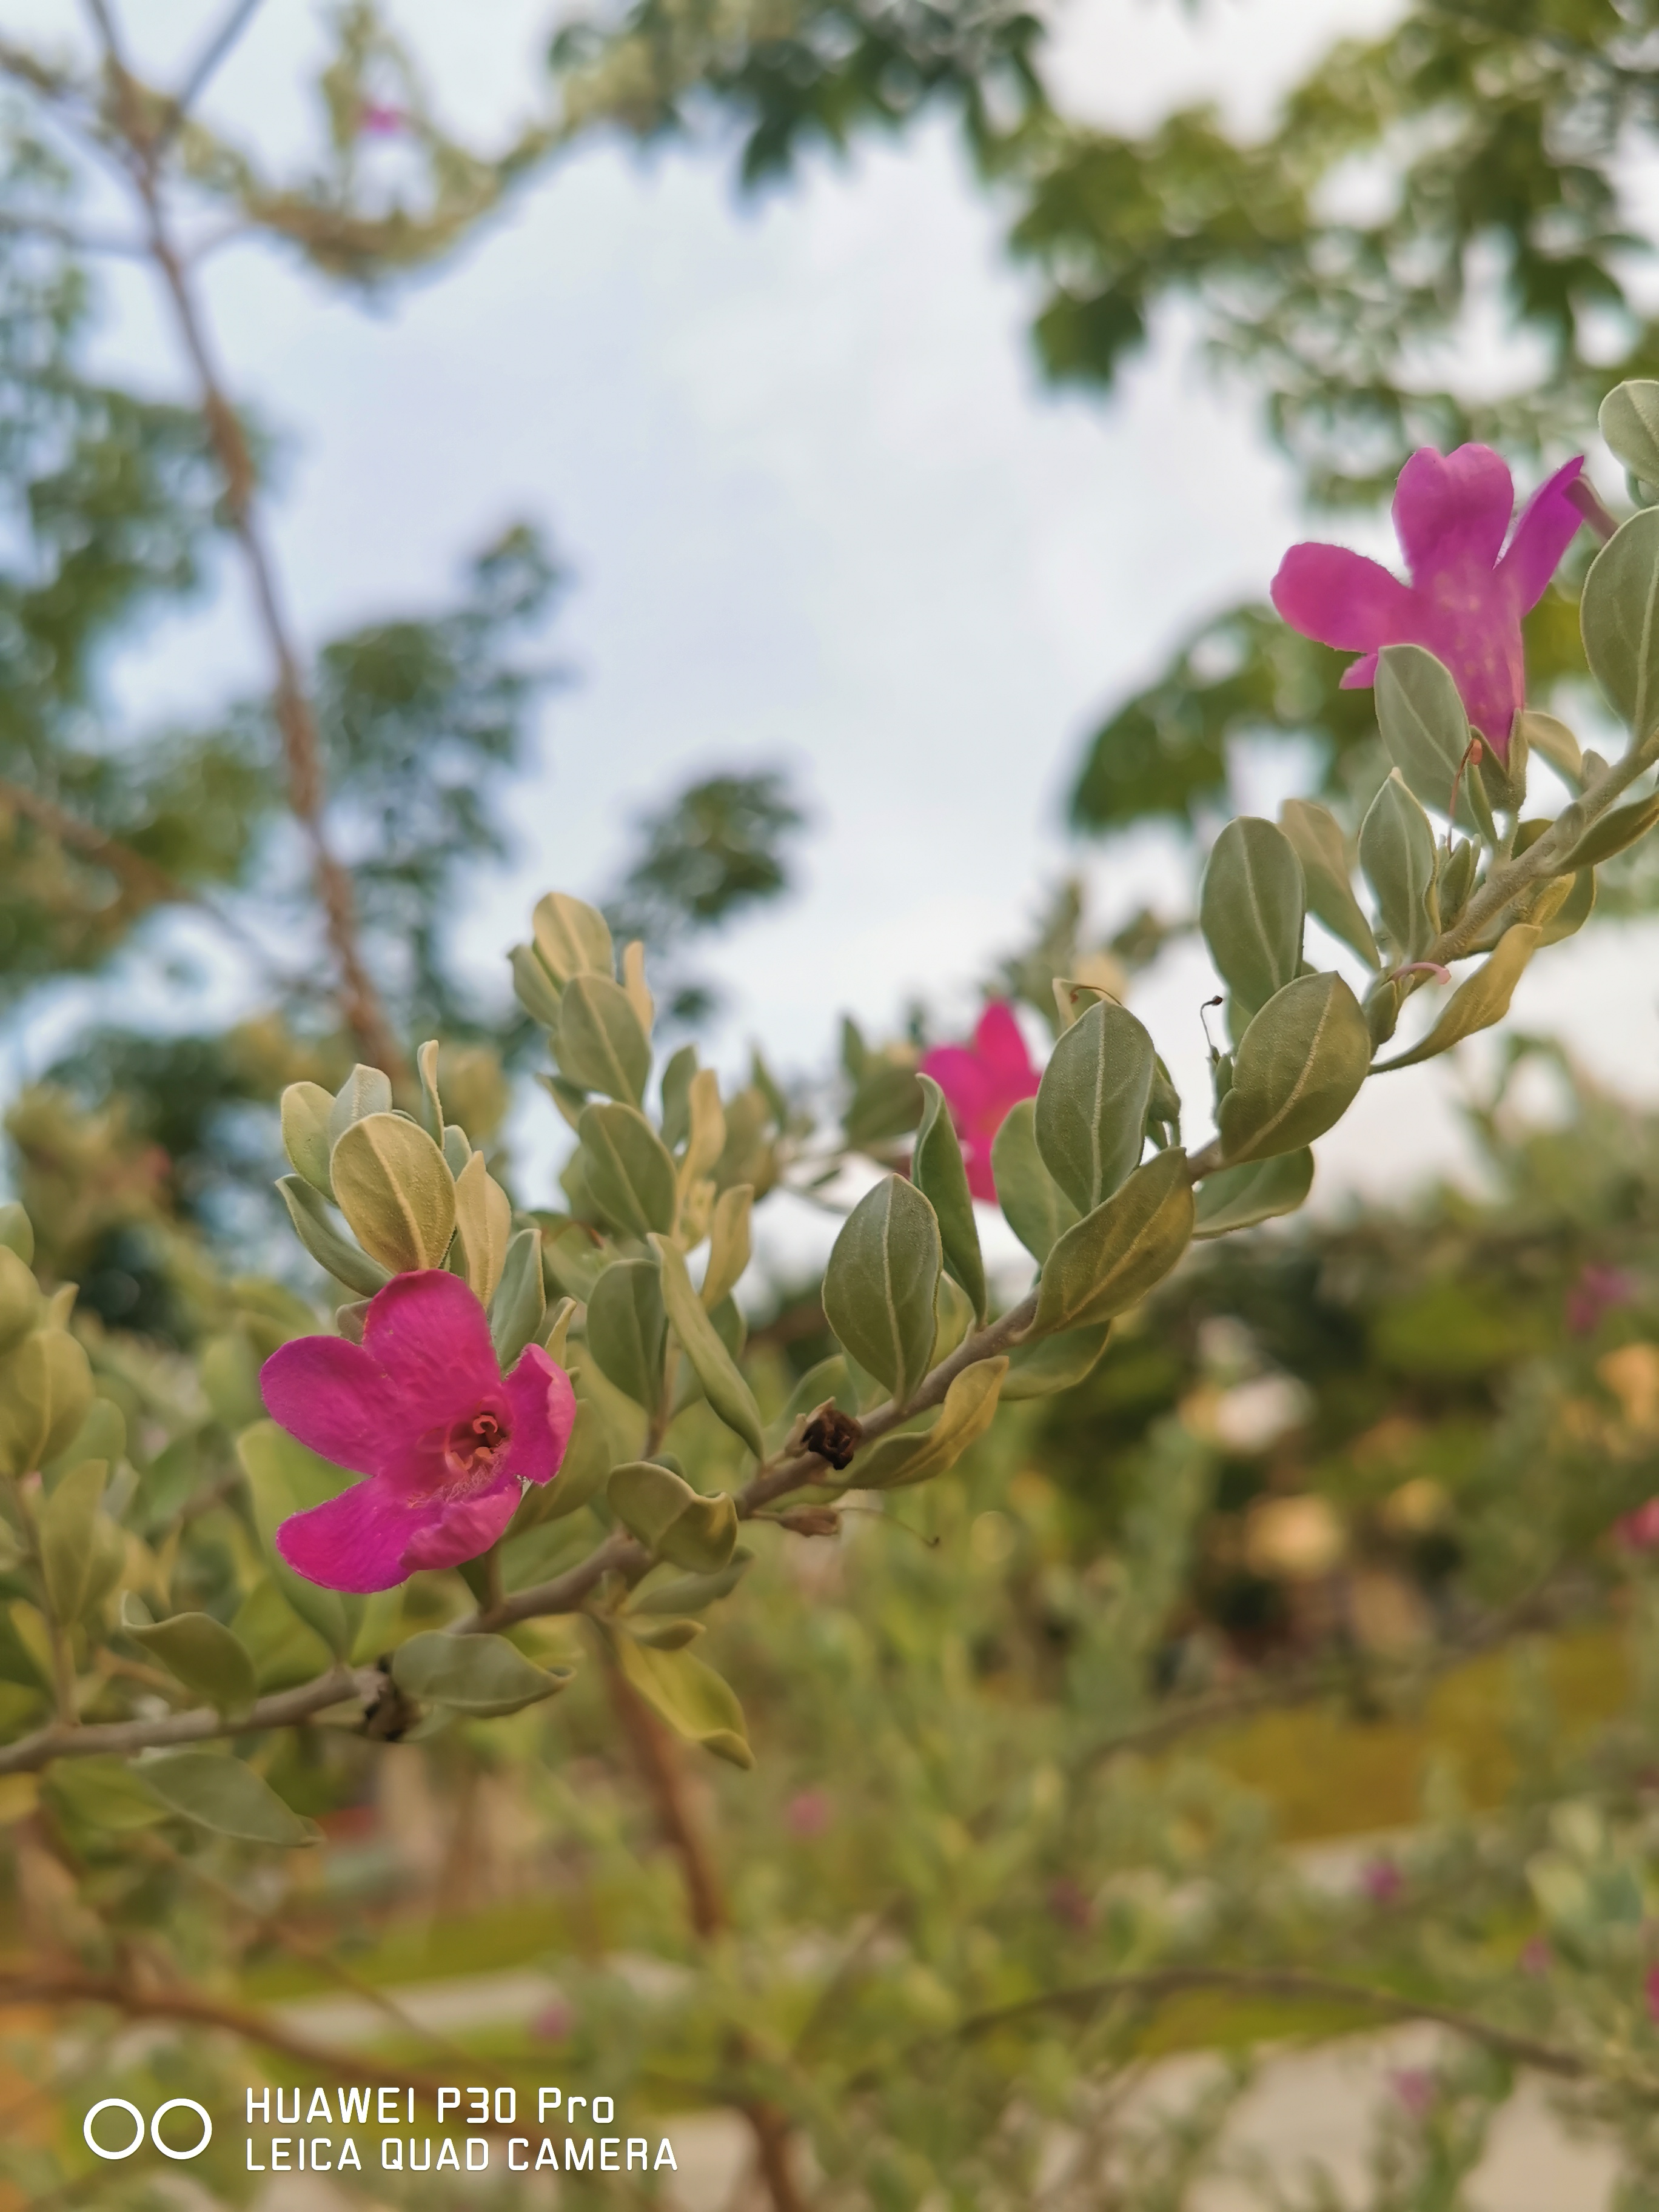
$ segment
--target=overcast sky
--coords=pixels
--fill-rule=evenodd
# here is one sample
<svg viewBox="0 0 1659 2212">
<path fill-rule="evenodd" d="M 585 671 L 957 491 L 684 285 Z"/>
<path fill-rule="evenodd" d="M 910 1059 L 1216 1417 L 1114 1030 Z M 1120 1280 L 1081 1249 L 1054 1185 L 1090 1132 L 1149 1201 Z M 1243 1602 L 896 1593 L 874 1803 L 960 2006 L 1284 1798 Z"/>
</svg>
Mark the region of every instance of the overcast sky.
<svg viewBox="0 0 1659 2212">
<path fill-rule="evenodd" d="M 1210 387 L 1172 325 L 1109 404 L 1043 390 L 1027 343 L 1032 288 L 1002 253 L 1003 211 L 975 187 L 942 125 L 894 147 L 866 143 L 845 166 L 817 159 L 790 190 L 741 204 L 720 149 L 592 148 L 542 180 L 446 272 L 368 311 L 263 248 L 223 252 L 210 266 L 210 305 L 234 387 L 289 439 L 276 530 L 290 597 L 307 636 L 442 600 L 461 557 L 514 516 L 549 529 L 576 575 L 552 643 L 576 679 L 544 714 L 536 774 L 514 799 L 515 865 L 477 890 L 466 941 L 479 962 L 494 961 L 544 887 L 599 890 L 625 850 L 629 816 L 702 769 L 786 764 L 813 811 L 799 896 L 709 953 L 732 997 L 722 1050 L 762 1034 L 786 1066 L 822 1064 L 843 1006 L 878 1031 L 915 993 L 965 1019 L 988 957 L 1014 941 L 1061 872 L 1085 868 L 1103 921 L 1151 897 L 1173 908 L 1187 893 L 1177 848 L 1154 835 L 1103 858 L 1066 839 L 1062 798 L 1090 727 L 1206 611 L 1264 588 L 1286 543 L 1307 532 L 1285 465 L 1264 446 L 1246 398 Z M 1392 0 L 1079 0 L 1063 22 L 1059 76 L 1074 106 L 1139 125 L 1179 97 L 1218 96 L 1248 123 L 1331 36 L 1387 21 Z M 1604 931 L 1541 962 L 1516 1001 L 1520 1022 L 1558 1027 L 1621 1081 L 1650 1085 L 1657 1035 L 1650 938 Z M 526 106 L 539 4 L 409 0 L 392 12 L 413 31 L 458 121 L 493 131 Z M 1444 1062 L 1370 1090 L 1321 1152 L 1322 1193 L 1389 1180 L 1455 1155 L 1458 1068 Z M 307 0 L 269 0 L 214 92 L 216 113 L 279 149 L 301 143 L 300 85 L 318 18 Z M 146 708 L 201 706 L 258 669 L 234 575 L 208 610 L 150 638 L 122 678 Z M 1202 961 L 1182 954 L 1154 972 L 1135 1000 L 1203 1122 Z M 100 345 L 111 362 L 158 386 L 178 373 L 142 276 L 116 278 Z M 217 12 L 195 0 L 128 0 L 131 40 L 140 65 L 170 70 Z M 9 33 L 76 28 L 63 0 L 0 0 Z"/>
</svg>

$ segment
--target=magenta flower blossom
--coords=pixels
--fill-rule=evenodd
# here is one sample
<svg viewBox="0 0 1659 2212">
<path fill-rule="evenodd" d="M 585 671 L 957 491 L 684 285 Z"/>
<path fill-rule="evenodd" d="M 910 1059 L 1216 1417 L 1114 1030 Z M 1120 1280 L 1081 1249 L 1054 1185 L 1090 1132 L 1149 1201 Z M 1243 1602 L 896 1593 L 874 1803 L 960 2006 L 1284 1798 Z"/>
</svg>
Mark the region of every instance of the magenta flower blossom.
<svg viewBox="0 0 1659 2212">
<path fill-rule="evenodd" d="M 1390 1905 L 1398 1899 L 1405 1887 L 1405 1878 L 1396 1862 L 1386 1856 L 1377 1856 L 1367 1862 L 1360 1872 L 1360 1887 L 1368 1899 L 1381 1905 Z"/>
<path fill-rule="evenodd" d="M 1659 1497 L 1655 1497 L 1621 1518 L 1614 1525 L 1615 1536 L 1621 1548 L 1638 1556 L 1659 1549 Z"/>
<path fill-rule="evenodd" d="M 357 124 L 360 133 L 368 136 L 393 136 L 403 130 L 408 119 L 404 110 L 398 106 L 367 100 L 360 105 L 357 114 Z"/>
<path fill-rule="evenodd" d="M 1565 1301 L 1565 1316 L 1569 1331 L 1577 1336 L 1592 1334 L 1606 1314 L 1631 1303 L 1637 1292 L 1637 1284 L 1624 1269 L 1589 1262 L 1583 1267 Z"/>
<path fill-rule="evenodd" d="M 322 1457 L 368 1477 L 331 1500 L 284 1520 L 275 1533 L 277 1552 L 298 1574 L 325 1588 L 362 1594 L 395 1586 L 417 1570 L 450 1567 L 487 1551 L 511 1522 L 526 1482 L 545 1484 L 558 1472 L 574 1423 L 575 1404 L 568 1377 L 538 1346 L 529 1346 L 504 1379 L 480 1301 L 458 1276 L 432 1269 L 396 1276 L 368 1304 L 362 1346 L 330 1335 L 298 1339 L 279 1348 L 263 1366 L 260 1386 L 268 1411 L 283 1428 Z"/>
<path fill-rule="evenodd" d="M 934 1048 L 922 1057 L 919 1071 L 939 1085 L 961 1144 L 969 1189 L 975 1198 L 994 1204 L 996 1192 L 991 1162 L 991 1146 L 1011 1107 L 1037 1092 L 1040 1079 L 1011 1007 L 1004 1001 L 993 1001 L 984 1009 L 970 1046 L 954 1045 Z"/>
<path fill-rule="evenodd" d="M 1506 762 L 1513 716 L 1525 703 L 1521 618 L 1540 599 L 1583 517 L 1571 495 L 1583 468 L 1582 456 L 1565 464 L 1534 494 L 1504 548 L 1514 505 L 1513 478 L 1498 453 L 1472 443 L 1445 457 L 1426 447 L 1413 454 L 1398 479 L 1392 514 L 1412 580 L 1408 586 L 1374 561 L 1340 546 L 1304 543 L 1289 549 L 1270 589 L 1273 605 L 1290 627 L 1327 645 L 1363 654 L 1341 677 L 1342 688 L 1364 688 L 1374 683 L 1379 650 L 1387 645 L 1413 642 L 1436 655 L 1453 674 L 1471 723 L 1501 761 Z"/>
</svg>

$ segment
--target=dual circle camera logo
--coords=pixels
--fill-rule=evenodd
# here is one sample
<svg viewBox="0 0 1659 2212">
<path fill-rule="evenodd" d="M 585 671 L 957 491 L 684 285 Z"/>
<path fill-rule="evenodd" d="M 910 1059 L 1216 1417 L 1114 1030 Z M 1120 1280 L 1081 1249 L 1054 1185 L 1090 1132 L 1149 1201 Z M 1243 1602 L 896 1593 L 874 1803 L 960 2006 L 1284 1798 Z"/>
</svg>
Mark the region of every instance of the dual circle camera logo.
<svg viewBox="0 0 1659 2212">
<path fill-rule="evenodd" d="M 126 2100 L 110 2096 L 92 2106 L 84 2118 L 82 2134 L 88 2147 L 102 2160 L 122 2160 L 136 2154 L 148 2136 L 156 2150 L 172 2160 L 190 2160 L 200 2156 L 212 2138 L 212 2123 L 207 2110 L 196 2100 L 183 2097 L 172 2098 L 158 2106 L 147 2123 L 140 2109 Z M 188 2148 L 174 2148 L 163 2140 L 161 2130 L 162 2120 L 174 2110 L 184 2110 L 198 2117 L 201 2130 L 198 2140 Z M 94 2126 L 102 2114 L 113 2111 L 126 2115 L 134 2129 L 131 2140 L 119 2148 L 108 2148 L 97 2139 Z"/>
</svg>

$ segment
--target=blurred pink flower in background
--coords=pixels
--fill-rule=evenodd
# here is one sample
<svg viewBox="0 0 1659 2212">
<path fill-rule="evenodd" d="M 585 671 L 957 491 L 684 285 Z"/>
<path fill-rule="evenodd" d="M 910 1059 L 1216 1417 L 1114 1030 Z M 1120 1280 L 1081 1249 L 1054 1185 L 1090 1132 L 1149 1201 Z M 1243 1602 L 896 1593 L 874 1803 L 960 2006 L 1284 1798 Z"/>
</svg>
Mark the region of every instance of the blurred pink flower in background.
<svg viewBox="0 0 1659 2212">
<path fill-rule="evenodd" d="M 1589 1262 L 1583 1267 L 1568 1293 L 1565 1308 L 1565 1326 L 1576 1335 L 1591 1334 L 1607 1313 L 1629 1304 L 1637 1292 L 1635 1281 L 1626 1271 L 1610 1266 Z"/>
<path fill-rule="evenodd" d="M 392 136 L 402 131 L 408 120 L 405 112 L 398 106 L 372 101 L 365 101 L 358 107 L 357 125 L 360 134 L 367 136 Z"/>
<path fill-rule="evenodd" d="M 1364 688 L 1374 682 L 1379 649 L 1392 644 L 1413 643 L 1431 651 L 1451 672 L 1472 724 L 1501 760 L 1506 760 L 1513 716 L 1525 704 L 1522 617 L 1540 599 L 1583 517 L 1571 495 L 1583 468 L 1582 456 L 1565 464 L 1534 494 L 1503 550 L 1514 506 L 1513 478 L 1500 455 L 1482 445 L 1464 445 L 1446 457 L 1426 447 L 1411 455 L 1398 479 L 1393 508 L 1395 528 L 1412 580 L 1408 586 L 1376 562 L 1340 546 L 1304 542 L 1289 550 L 1270 588 L 1274 607 L 1290 627 L 1330 647 L 1362 654 L 1341 676 L 1341 688 Z"/>
<path fill-rule="evenodd" d="M 576 2024 L 576 2016 L 573 2008 L 562 1997 L 556 1997 L 530 2022 L 530 2033 L 538 2039 L 549 2042 L 562 2042 L 571 2035 Z"/>
<path fill-rule="evenodd" d="M 1364 1894 L 1375 1903 L 1384 1905 L 1390 1904 L 1398 1899 L 1405 1887 L 1404 1876 L 1395 1861 L 1386 1856 L 1379 1856 L 1368 1862 L 1361 1871 L 1360 1886 Z"/>
<path fill-rule="evenodd" d="M 1613 1525 L 1616 1540 L 1625 1550 L 1643 1554 L 1659 1547 L 1659 1497 L 1656 1497 L 1622 1517 Z"/>
<path fill-rule="evenodd" d="M 1548 1942 L 1540 1935 L 1534 1934 L 1522 1948 L 1518 1962 L 1522 1971 L 1532 1976 L 1541 1975 L 1548 1971 L 1553 1962 L 1553 1954 Z"/>
<path fill-rule="evenodd" d="M 789 1801 L 785 1812 L 786 1823 L 791 1834 L 799 1840 L 811 1840 L 822 1835 L 830 1825 L 833 1811 L 830 1798 L 822 1790 L 809 1789 L 798 1793 Z"/>
<path fill-rule="evenodd" d="M 994 1204 L 996 1193 L 991 1163 L 991 1146 L 1011 1107 L 1036 1093 L 1040 1080 L 1010 1005 L 995 1000 L 985 1007 L 970 1044 L 934 1047 L 921 1060 L 919 1071 L 939 1085 L 961 1144 L 970 1191 L 975 1198 Z"/>
<path fill-rule="evenodd" d="M 1434 2075 L 1424 2069 L 1408 2069 L 1397 2071 L 1391 2075 L 1391 2086 L 1399 2101 L 1413 2119 L 1422 2120 L 1434 2104 L 1437 2087 Z"/>
</svg>

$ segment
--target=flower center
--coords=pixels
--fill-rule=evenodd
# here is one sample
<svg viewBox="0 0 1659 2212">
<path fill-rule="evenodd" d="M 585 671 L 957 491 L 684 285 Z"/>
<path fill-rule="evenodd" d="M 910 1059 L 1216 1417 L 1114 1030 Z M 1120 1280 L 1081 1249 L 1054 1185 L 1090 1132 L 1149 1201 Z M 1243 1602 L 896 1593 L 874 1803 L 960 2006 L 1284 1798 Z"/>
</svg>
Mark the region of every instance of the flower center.
<svg viewBox="0 0 1659 2212">
<path fill-rule="evenodd" d="M 452 1473 L 459 1477 L 476 1479 L 489 1476 L 511 1439 L 496 1413 L 484 1408 L 452 1425 L 445 1441 L 445 1461 Z"/>
</svg>

